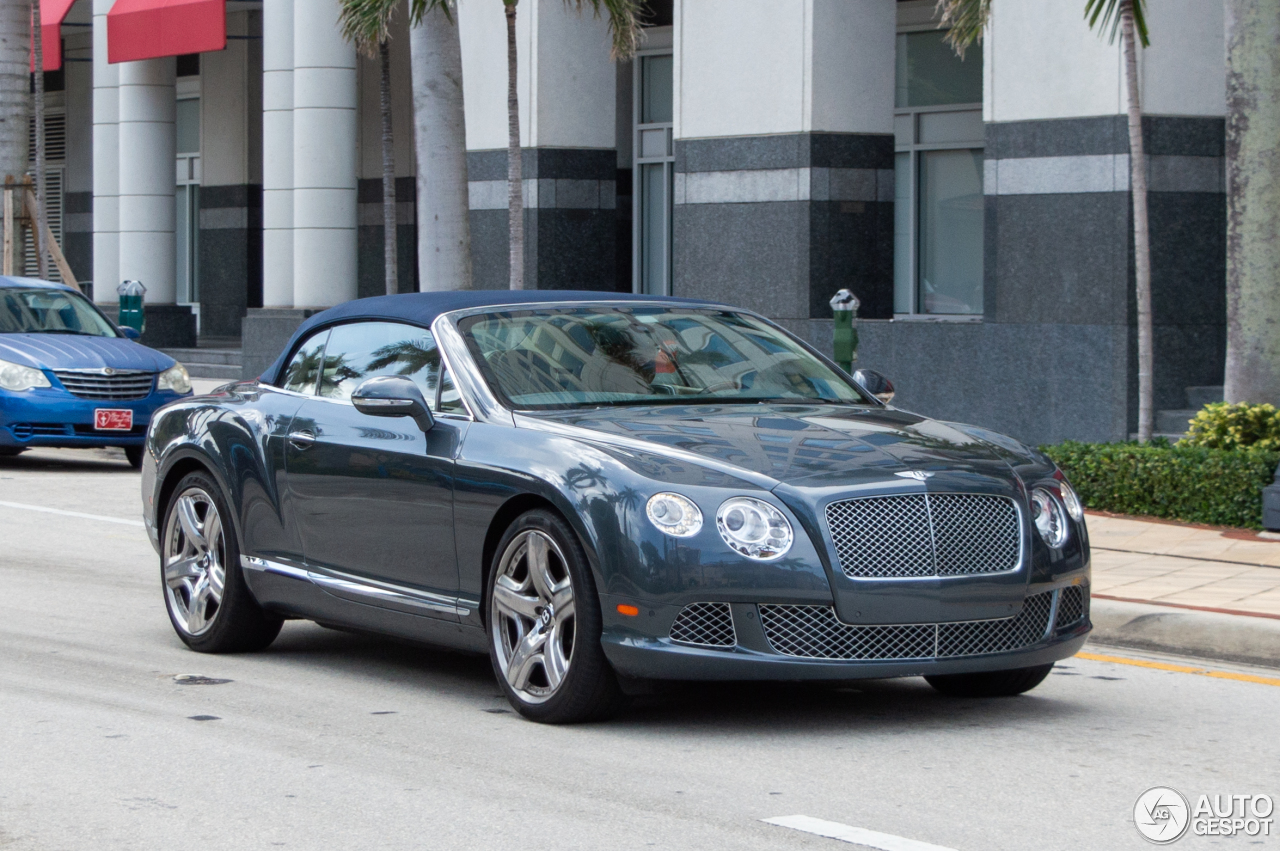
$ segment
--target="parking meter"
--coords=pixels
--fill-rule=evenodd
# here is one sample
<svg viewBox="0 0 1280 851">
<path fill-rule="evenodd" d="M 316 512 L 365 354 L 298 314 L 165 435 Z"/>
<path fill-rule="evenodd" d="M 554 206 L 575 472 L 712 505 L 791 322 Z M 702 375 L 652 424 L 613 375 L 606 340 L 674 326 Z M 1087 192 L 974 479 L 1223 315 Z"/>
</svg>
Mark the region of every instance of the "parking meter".
<svg viewBox="0 0 1280 851">
<path fill-rule="evenodd" d="M 117 288 L 119 303 L 118 324 L 123 327 L 131 327 L 140 334 L 144 331 L 145 324 L 144 299 L 146 288 L 139 280 L 125 280 Z"/>
<path fill-rule="evenodd" d="M 852 372 L 852 365 L 857 359 L 858 337 L 855 325 L 856 314 L 861 301 L 847 289 L 840 289 L 830 301 L 834 318 L 834 337 L 833 341 L 834 359 L 841 368 L 848 372 Z"/>
</svg>

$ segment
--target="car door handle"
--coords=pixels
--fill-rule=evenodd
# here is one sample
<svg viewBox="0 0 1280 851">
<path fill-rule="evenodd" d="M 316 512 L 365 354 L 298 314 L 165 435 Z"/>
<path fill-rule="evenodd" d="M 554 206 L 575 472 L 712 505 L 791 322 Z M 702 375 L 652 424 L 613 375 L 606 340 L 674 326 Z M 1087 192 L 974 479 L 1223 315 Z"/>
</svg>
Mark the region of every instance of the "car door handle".
<svg viewBox="0 0 1280 851">
<path fill-rule="evenodd" d="M 314 433 L 306 430 L 293 432 L 288 435 L 288 440 L 291 445 L 300 450 L 305 450 L 315 443 L 316 437 Z"/>
</svg>

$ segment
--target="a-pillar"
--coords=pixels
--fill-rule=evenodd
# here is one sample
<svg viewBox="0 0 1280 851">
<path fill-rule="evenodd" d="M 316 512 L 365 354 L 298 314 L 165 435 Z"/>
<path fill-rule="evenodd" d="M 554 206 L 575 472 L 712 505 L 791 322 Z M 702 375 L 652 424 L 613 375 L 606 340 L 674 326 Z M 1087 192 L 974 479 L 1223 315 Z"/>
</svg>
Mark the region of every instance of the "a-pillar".
<svg viewBox="0 0 1280 851">
<path fill-rule="evenodd" d="M 357 96 L 355 47 L 343 38 L 338 27 L 339 7 L 337 0 L 310 0 L 306 14 L 294 14 L 293 129 L 293 303 L 295 307 L 328 307 L 356 297 L 357 290 Z"/>
<path fill-rule="evenodd" d="M 107 34 L 106 15 L 115 0 L 93 0 L 93 128 L 92 139 L 93 161 L 92 177 L 93 185 L 93 268 L 94 298 L 98 303 L 113 304 L 119 302 L 116 288 L 121 280 L 119 272 L 118 199 L 119 146 L 118 141 L 118 125 L 119 107 L 118 78 L 119 66 L 107 63 Z"/>
<path fill-rule="evenodd" d="M 732 15 L 719 4 L 676 1 L 674 22 L 675 144 L 672 295 L 722 300 L 755 309 L 812 338 L 812 320 L 830 320 L 829 298 L 840 288 L 851 288 L 862 301 L 861 317 L 893 316 L 893 134 L 896 3 L 892 0 L 804 0 L 783 4 L 761 0 L 735 0 Z"/>
<path fill-rule="evenodd" d="M 614 290 L 617 282 L 616 240 L 616 70 L 610 58 L 611 39 L 605 21 L 586 11 L 579 14 L 560 0 L 525 0 L 517 5 L 517 40 L 525 236 L 524 288 Z M 506 26 L 502 3 L 485 0 L 463 0 L 458 7 L 465 94 L 473 281 L 476 289 L 499 289 L 508 287 L 507 92 Z"/>
<path fill-rule="evenodd" d="M 119 274 L 123 280 L 140 280 L 146 287 L 147 318 L 144 340 L 153 346 L 186 346 L 195 344 L 195 318 L 189 306 L 176 305 L 175 216 L 175 65 L 172 57 L 121 63 L 119 67 Z"/>
</svg>

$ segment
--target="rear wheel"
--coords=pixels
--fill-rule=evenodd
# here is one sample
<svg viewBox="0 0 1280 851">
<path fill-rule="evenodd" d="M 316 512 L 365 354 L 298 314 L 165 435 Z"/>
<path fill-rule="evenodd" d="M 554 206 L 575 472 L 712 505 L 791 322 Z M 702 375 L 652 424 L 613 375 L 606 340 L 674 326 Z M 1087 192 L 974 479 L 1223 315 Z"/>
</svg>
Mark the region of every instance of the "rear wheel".
<svg viewBox="0 0 1280 851">
<path fill-rule="evenodd" d="M 264 611 L 250 593 L 240 567 L 237 539 L 231 518 L 216 484 L 205 473 L 192 473 L 181 479 L 167 508 L 161 541 L 162 582 L 168 615 L 178 636 L 194 651 L 214 653 L 253 651 L 266 648 L 280 632 L 283 620 Z"/>
<path fill-rule="evenodd" d="M 125 446 L 124 450 L 126 458 L 130 465 L 135 469 L 141 469 L 145 450 L 144 446 Z"/>
<path fill-rule="evenodd" d="M 622 708 L 626 701 L 600 644 L 602 622 L 599 600 L 586 556 L 573 530 L 555 513 L 537 509 L 520 516 L 505 533 L 498 546 L 490 570 L 486 614 L 492 664 L 502 689 L 515 709 L 529 719 L 547 723 L 569 723 L 602 719 Z"/>
<path fill-rule="evenodd" d="M 25 447 L 18 447 L 0 446 L 0 457 L 13 457 L 18 455 L 25 451 Z"/>
<path fill-rule="evenodd" d="M 1035 688 L 1048 676 L 1054 665 L 1050 664 L 1012 670 L 959 674 L 925 676 L 926 681 L 939 692 L 954 697 L 1002 697 L 1018 695 Z"/>
</svg>

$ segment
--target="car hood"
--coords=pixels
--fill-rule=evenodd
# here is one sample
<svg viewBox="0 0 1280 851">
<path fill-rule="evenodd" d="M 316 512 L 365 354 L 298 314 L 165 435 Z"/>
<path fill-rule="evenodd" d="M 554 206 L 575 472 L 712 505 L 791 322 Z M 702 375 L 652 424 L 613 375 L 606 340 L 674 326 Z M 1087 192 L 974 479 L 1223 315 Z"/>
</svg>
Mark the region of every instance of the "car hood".
<svg viewBox="0 0 1280 851">
<path fill-rule="evenodd" d="M 522 418 L 525 422 L 542 422 L 572 429 L 585 439 L 631 444 L 638 440 L 651 445 L 652 451 L 675 450 L 701 457 L 719 467 L 729 466 L 783 483 L 805 482 L 808 486 L 838 485 L 860 478 L 878 478 L 909 470 L 947 470 L 1010 477 L 1009 451 L 948 424 L 899 410 L 858 406 L 762 405 L 628 407 L 552 413 Z"/>
<path fill-rule="evenodd" d="M 0 334 L 0 359 L 35 367 L 53 369 L 98 369 L 108 367 L 120 370 L 162 371 L 176 362 L 168 356 L 126 338 L 97 337 L 63 334 L 7 334 Z"/>
</svg>

